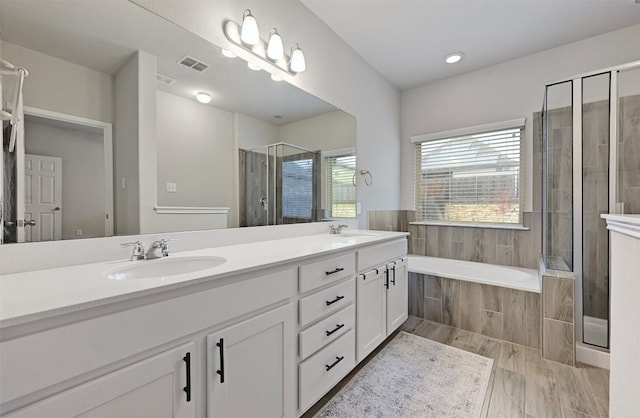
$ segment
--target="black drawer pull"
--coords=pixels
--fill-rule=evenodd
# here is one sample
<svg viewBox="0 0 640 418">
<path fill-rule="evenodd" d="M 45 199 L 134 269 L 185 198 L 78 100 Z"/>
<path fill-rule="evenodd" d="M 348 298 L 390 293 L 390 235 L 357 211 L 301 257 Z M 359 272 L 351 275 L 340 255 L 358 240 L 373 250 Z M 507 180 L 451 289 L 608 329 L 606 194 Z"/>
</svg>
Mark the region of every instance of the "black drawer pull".
<svg viewBox="0 0 640 418">
<path fill-rule="evenodd" d="M 328 301 L 326 301 L 326 305 L 328 306 L 333 304 L 345 298 L 344 296 L 337 296 L 334 300 Z"/>
<path fill-rule="evenodd" d="M 344 268 L 339 267 L 331 271 L 325 271 L 325 273 L 327 276 L 330 275 L 340 272 L 344 270 Z"/>
<path fill-rule="evenodd" d="M 191 370 L 190 365 L 191 367 L 190 358 L 190 352 L 187 352 L 185 356 L 184 355 L 183 360 L 186 364 L 185 366 L 186 368 L 186 385 L 183 389 L 183 390 L 186 394 L 186 402 L 190 402 L 191 400 Z"/>
<path fill-rule="evenodd" d="M 385 269 L 385 280 L 384 285 L 386 289 L 389 289 L 389 269 Z"/>
<path fill-rule="evenodd" d="M 393 273 L 393 279 L 392 277 L 391 282 L 395 287 L 396 283 L 396 270 L 395 263 L 391 268 L 391 269 Z"/>
<path fill-rule="evenodd" d="M 224 383 L 225 378 L 224 363 L 224 359 L 223 338 L 220 338 L 219 342 L 215 344 L 217 345 L 215 346 L 219 347 L 220 358 L 220 369 L 215 372 L 219 375 L 220 375 L 220 383 Z"/>
<path fill-rule="evenodd" d="M 329 336 L 336 332 L 345 326 L 345 324 L 337 324 L 336 328 L 330 331 L 326 331 L 326 336 Z"/>
<path fill-rule="evenodd" d="M 336 357 L 336 361 L 330 365 L 325 365 L 326 369 L 326 371 L 329 371 L 331 369 L 344 359 L 344 356 L 340 356 L 342 357 Z"/>
</svg>

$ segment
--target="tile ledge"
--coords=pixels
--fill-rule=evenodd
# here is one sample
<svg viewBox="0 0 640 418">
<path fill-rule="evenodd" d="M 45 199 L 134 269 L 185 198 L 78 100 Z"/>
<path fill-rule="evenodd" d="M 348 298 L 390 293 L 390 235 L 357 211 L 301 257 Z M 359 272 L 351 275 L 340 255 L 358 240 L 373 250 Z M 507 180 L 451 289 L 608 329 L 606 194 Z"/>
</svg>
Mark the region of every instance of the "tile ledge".
<svg viewBox="0 0 640 418">
<path fill-rule="evenodd" d="M 507 230 L 518 230 L 527 231 L 531 229 L 523 225 L 515 224 L 511 225 L 505 224 L 496 224 L 470 223 L 448 222 L 413 221 L 408 223 L 411 225 L 444 226 L 462 227 L 473 228 L 498 229 Z"/>
</svg>

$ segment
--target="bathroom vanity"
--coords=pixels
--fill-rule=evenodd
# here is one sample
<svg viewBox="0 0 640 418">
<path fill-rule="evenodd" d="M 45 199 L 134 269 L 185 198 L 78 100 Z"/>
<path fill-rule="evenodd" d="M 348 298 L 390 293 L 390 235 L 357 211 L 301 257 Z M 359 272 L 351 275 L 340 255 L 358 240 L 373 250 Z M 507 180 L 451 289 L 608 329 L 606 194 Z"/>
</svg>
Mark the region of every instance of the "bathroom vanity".
<svg viewBox="0 0 640 418">
<path fill-rule="evenodd" d="M 1 415 L 9 417 L 112 417 L 119 416 L 188 417 L 294 417 L 302 414 L 334 386 L 407 318 L 406 233 L 355 231 L 341 235 L 313 235 L 180 252 L 155 261 L 111 261 L 4 275 L 0 277 L 2 288 L 0 315 L 0 395 Z M 190 272 L 178 273 L 183 263 Z"/>
</svg>

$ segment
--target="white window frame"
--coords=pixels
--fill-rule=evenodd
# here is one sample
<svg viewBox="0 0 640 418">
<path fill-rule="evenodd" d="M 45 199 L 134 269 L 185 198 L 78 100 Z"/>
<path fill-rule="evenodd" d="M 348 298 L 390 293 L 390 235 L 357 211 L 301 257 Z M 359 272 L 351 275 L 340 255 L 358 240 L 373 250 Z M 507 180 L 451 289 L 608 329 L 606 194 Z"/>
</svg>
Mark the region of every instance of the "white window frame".
<svg viewBox="0 0 640 418">
<path fill-rule="evenodd" d="M 522 226 L 523 218 L 523 205 L 524 201 L 523 190 L 524 160 L 523 156 L 524 148 L 525 130 L 526 118 L 519 118 L 510 120 L 468 127 L 413 136 L 410 139 L 414 146 L 414 203 L 416 211 L 416 223 L 434 225 L 445 225 L 475 227 L 509 229 L 529 229 Z M 418 145 L 425 142 L 500 131 L 511 129 L 520 129 L 520 154 L 518 196 L 519 204 L 518 213 L 518 222 L 506 222 L 502 223 L 470 221 L 447 221 L 439 220 L 421 219 L 421 214 L 418 213 L 418 183 L 420 180 L 421 171 L 417 168 L 418 160 Z"/>
<path fill-rule="evenodd" d="M 329 168 L 327 164 L 327 159 L 333 157 L 337 157 L 353 155 L 356 159 L 356 166 L 357 164 L 357 157 L 355 147 L 350 147 L 346 148 L 329 150 L 322 151 L 322 168 L 323 172 L 321 185 L 322 189 L 322 206 L 326 211 L 327 216 L 329 215 L 331 203 L 328 198 L 329 191 L 328 178 L 328 174 L 327 172 Z M 341 218 L 331 217 L 329 219 L 357 219 L 358 215 L 356 210 L 357 200 L 357 191 L 354 191 L 354 209 L 355 213 L 354 217 Z"/>
</svg>

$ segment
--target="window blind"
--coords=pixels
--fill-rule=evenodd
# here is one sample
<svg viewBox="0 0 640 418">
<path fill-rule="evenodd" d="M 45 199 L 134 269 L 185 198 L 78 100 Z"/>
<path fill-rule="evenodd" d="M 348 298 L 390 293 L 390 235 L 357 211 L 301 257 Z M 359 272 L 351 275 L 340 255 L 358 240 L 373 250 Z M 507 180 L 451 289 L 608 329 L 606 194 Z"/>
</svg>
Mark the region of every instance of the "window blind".
<svg viewBox="0 0 640 418">
<path fill-rule="evenodd" d="M 288 161 L 283 161 L 282 166 L 282 215 L 285 217 L 300 218 L 312 218 L 313 182 L 313 158 Z"/>
<path fill-rule="evenodd" d="M 520 185 L 520 145 L 524 126 L 514 128 L 497 130 L 489 132 L 429 140 L 416 143 L 415 156 L 415 203 L 417 220 L 462 223 L 484 223 L 521 224 Z"/>
<path fill-rule="evenodd" d="M 327 170 L 326 179 L 326 207 L 328 210 L 327 216 L 333 218 L 356 218 L 356 189 L 353 183 L 353 177 L 355 173 L 356 165 L 356 155 L 344 155 L 342 156 L 331 156 L 325 158 Z"/>
</svg>

